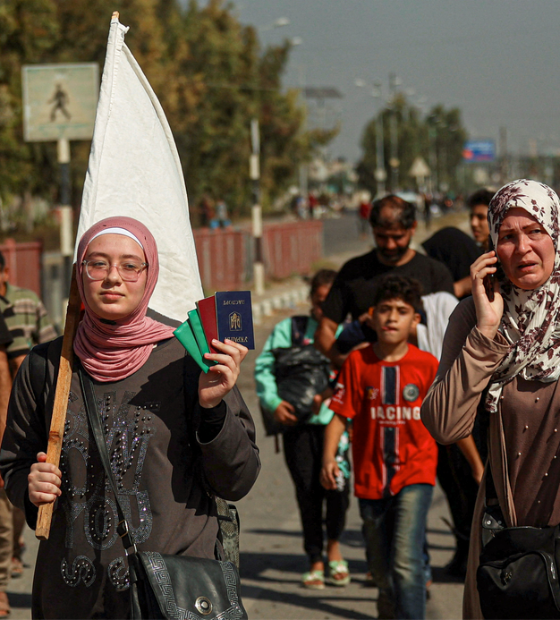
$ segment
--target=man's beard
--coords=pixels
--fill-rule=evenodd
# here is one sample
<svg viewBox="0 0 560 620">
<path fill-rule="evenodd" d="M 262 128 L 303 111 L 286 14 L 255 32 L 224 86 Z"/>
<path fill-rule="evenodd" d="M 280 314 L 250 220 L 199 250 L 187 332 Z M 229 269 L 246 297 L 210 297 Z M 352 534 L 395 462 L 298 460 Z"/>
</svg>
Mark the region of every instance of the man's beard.
<svg viewBox="0 0 560 620">
<path fill-rule="evenodd" d="M 387 262 L 392 263 L 396 263 L 407 253 L 409 246 L 405 246 L 407 247 L 401 248 L 400 247 L 388 254 L 387 255 L 384 249 L 378 247 L 377 251 L 383 259 Z"/>
</svg>

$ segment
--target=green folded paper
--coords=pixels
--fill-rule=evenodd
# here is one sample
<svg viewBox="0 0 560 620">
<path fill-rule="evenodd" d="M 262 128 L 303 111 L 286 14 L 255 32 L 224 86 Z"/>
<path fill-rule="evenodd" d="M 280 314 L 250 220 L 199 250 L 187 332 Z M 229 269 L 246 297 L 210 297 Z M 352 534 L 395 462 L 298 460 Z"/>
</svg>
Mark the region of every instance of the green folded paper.
<svg viewBox="0 0 560 620">
<path fill-rule="evenodd" d="M 197 309 L 194 309 L 188 312 L 188 318 L 191 328 L 196 340 L 201 355 L 204 361 L 209 365 L 213 365 L 215 362 L 210 362 L 204 359 L 204 354 L 210 352 L 199 313 Z"/>
</svg>

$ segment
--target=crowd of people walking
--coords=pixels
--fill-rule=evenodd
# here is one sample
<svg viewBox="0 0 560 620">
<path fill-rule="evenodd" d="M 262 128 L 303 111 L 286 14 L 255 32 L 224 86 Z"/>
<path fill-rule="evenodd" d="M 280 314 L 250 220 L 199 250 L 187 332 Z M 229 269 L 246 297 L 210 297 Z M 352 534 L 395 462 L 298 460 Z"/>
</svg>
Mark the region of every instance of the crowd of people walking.
<svg viewBox="0 0 560 620">
<path fill-rule="evenodd" d="M 310 590 L 347 587 L 353 578 L 341 546 L 352 490 L 358 499 L 368 583 L 378 588 L 378 618 L 424 618 L 432 575 L 425 527 L 437 478 L 448 500 L 456 551 L 445 569 L 452 578 L 465 581 L 464 616 L 468 618 L 555 616 L 555 595 L 535 570 L 526 578 L 527 565 L 498 537 L 529 528 L 542 538 L 560 522 L 555 481 L 560 473 L 556 389 L 560 374 L 559 351 L 560 201 L 551 187 L 520 179 L 495 192 L 478 190 L 467 201 L 472 237 L 453 227 L 439 229 L 416 250 L 412 244 L 417 225 L 415 206 L 394 194 L 375 200 L 368 211 L 375 249 L 349 260 L 338 272 L 322 268 L 310 280 L 310 313 L 284 319 L 275 326 L 255 362 L 255 382 L 267 434 L 280 436 L 287 470 L 294 486 L 307 564 L 302 567 L 301 586 Z M 0 618 L 11 614 L 6 592 L 10 577 L 20 575 L 23 519 L 34 528 L 40 506 L 55 504 L 50 540 L 41 542 L 33 586 L 33 617 L 127 617 L 130 613 L 128 556 L 118 531 L 122 499 L 136 554 L 156 548 L 172 555 L 221 558 L 227 545 L 221 534 L 216 497 L 235 501 L 249 492 L 261 468 L 253 420 L 236 386 L 246 348 L 229 340 L 211 343 L 218 352 L 206 355 L 211 371 L 202 374 L 172 334 L 177 324 L 147 308 L 158 277 L 158 251 L 149 229 L 131 218 L 115 217 L 96 223 L 80 238 L 76 280 L 85 311 L 73 345 L 75 356 L 60 466 L 47 463 L 45 451 L 62 343 L 36 294 L 14 286 L 0 254 L 0 430 L 3 434 L 0 467 L 4 487 L 0 492 Z M 82 392 L 88 384 L 94 392 L 119 493 L 114 499 L 88 425 L 89 405 Z M 522 602 L 541 587 L 539 600 L 526 612 Z M 498 561 L 503 586 L 494 585 Z M 535 552 L 530 539 L 525 555 Z"/>
</svg>

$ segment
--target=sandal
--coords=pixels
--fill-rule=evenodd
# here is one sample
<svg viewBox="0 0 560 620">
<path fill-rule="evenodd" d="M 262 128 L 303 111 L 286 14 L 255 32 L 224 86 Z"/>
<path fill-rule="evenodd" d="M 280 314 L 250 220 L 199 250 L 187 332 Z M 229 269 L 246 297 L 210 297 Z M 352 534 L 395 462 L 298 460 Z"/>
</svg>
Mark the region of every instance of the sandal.
<svg viewBox="0 0 560 620">
<path fill-rule="evenodd" d="M 9 601 L 6 592 L 0 591 L 0 619 L 9 618 L 11 611 Z"/>
<path fill-rule="evenodd" d="M 347 586 L 350 582 L 351 578 L 348 569 L 348 563 L 344 560 L 338 560 L 334 561 L 330 561 L 328 564 L 329 568 L 329 574 L 328 583 L 335 586 L 342 587 Z"/>
<path fill-rule="evenodd" d="M 18 578 L 24 575 L 24 566 L 22 562 L 19 558 L 13 557 L 11 563 L 11 578 Z"/>
<path fill-rule="evenodd" d="M 302 586 L 309 589 L 314 589 L 319 590 L 324 589 L 325 585 L 324 574 L 324 570 L 315 570 L 304 573 L 302 577 Z"/>
</svg>

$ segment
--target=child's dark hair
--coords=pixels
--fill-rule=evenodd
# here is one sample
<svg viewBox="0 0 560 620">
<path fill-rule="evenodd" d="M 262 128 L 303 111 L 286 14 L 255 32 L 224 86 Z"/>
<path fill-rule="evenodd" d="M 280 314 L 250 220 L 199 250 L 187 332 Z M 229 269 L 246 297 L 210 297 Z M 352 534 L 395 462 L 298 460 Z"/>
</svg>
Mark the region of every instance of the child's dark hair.
<svg viewBox="0 0 560 620">
<path fill-rule="evenodd" d="M 376 289 L 373 302 L 375 306 L 383 301 L 393 299 L 400 299 L 414 308 L 415 312 L 421 312 L 424 310 L 421 297 L 422 293 L 422 287 L 419 281 L 409 277 L 394 275 L 389 275 L 382 280 Z"/>
<path fill-rule="evenodd" d="M 336 277 L 337 273 L 336 271 L 329 269 L 322 269 L 315 273 L 311 280 L 310 285 L 310 293 L 311 297 L 321 286 L 332 285 Z"/>
</svg>

